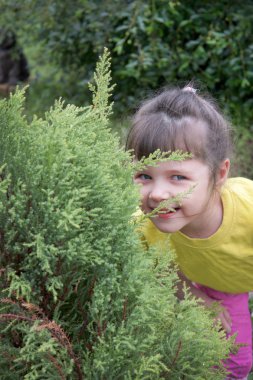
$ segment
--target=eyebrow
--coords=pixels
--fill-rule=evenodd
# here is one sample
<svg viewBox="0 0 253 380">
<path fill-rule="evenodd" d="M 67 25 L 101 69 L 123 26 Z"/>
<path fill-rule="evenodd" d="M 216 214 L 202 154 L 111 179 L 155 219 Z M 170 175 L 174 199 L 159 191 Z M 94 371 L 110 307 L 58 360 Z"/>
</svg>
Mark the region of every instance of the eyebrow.
<svg viewBox="0 0 253 380">
<path fill-rule="evenodd" d="M 189 170 L 178 167 L 178 168 L 169 169 L 165 169 L 164 172 L 165 174 L 178 173 L 186 175 L 190 175 L 192 172 L 193 171 Z M 157 168 L 155 167 L 152 166 L 144 168 L 141 170 L 136 171 L 136 173 L 142 173 L 151 172 L 152 174 L 153 169 Z"/>
<path fill-rule="evenodd" d="M 187 176 L 188 176 L 192 173 L 191 172 L 186 170 L 180 169 L 172 169 L 170 170 L 166 170 L 165 173 L 168 174 L 181 174 Z"/>
</svg>

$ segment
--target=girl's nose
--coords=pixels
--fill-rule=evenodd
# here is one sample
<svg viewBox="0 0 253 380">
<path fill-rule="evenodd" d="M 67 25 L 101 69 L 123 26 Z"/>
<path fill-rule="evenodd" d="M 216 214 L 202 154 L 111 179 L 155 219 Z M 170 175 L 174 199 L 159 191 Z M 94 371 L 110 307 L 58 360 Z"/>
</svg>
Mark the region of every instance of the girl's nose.
<svg viewBox="0 0 253 380">
<path fill-rule="evenodd" d="M 153 188 L 149 195 L 149 198 L 154 201 L 156 202 L 160 202 L 168 199 L 172 196 L 171 195 L 168 189 L 166 188 L 161 187 L 157 186 L 158 187 Z"/>
</svg>

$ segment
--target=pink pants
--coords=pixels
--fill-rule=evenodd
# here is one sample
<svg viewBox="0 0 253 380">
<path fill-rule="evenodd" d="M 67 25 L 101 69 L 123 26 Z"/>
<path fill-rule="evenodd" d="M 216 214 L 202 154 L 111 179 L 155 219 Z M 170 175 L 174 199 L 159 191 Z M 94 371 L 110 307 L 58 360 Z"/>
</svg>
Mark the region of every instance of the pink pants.
<svg viewBox="0 0 253 380">
<path fill-rule="evenodd" d="M 229 358 L 225 361 L 224 365 L 228 372 L 228 379 L 242 379 L 246 378 L 250 371 L 252 366 L 252 331 L 251 318 L 248 305 L 248 293 L 236 294 L 232 294 L 220 292 L 201 285 L 197 285 L 199 289 L 200 289 L 211 298 L 220 301 L 223 306 L 227 309 L 231 317 L 232 321 L 231 333 L 227 334 L 228 337 L 236 333 L 236 343 L 242 343 L 246 345 L 239 348 L 237 354 L 233 355 L 231 354 Z"/>
</svg>

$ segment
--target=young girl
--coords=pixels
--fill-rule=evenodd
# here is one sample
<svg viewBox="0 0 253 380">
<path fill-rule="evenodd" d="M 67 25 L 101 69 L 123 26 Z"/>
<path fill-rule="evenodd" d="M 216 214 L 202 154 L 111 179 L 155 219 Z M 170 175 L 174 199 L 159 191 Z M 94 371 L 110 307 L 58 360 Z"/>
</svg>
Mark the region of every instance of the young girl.
<svg viewBox="0 0 253 380">
<path fill-rule="evenodd" d="M 142 212 L 148 214 L 158 207 L 160 203 L 192 188 L 194 189 L 179 203 L 175 201 L 172 205 L 173 210 L 165 207 L 147 222 L 144 233 L 147 243 L 151 244 L 165 237 L 167 233 L 171 234 L 171 243 L 176 252 L 180 271 L 179 276 L 188 286 L 191 292 L 207 306 L 219 301 L 222 307 L 219 317 L 228 336 L 237 333 L 236 342 L 244 344 L 235 355 L 231 355 L 225 364 L 229 374 L 227 379 L 246 379 L 252 365 L 252 339 L 251 322 L 248 304 L 248 292 L 253 289 L 253 181 L 242 178 L 227 179 L 230 165 L 230 126 L 212 100 L 200 96 L 192 87 L 168 90 L 145 102 L 136 114 L 127 141 L 127 149 L 133 149 L 137 161 L 159 149 L 164 152 L 180 150 L 191 153 L 191 158 L 181 161 L 163 161 L 154 166 L 149 166 L 135 175 L 135 183 L 140 184 Z M 182 296 L 182 287 L 178 294 Z"/>
</svg>

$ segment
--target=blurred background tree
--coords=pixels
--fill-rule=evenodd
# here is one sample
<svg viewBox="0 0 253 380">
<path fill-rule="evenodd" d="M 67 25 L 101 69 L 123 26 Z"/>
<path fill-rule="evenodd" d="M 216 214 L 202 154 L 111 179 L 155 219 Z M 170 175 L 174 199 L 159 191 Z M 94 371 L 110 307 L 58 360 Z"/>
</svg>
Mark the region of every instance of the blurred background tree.
<svg viewBox="0 0 253 380">
<path fill-rule="evenodd" d="M 82 106 L 88 99 L 85 85 L 90 79 L 98 56 L 106 45 L 112 53 L 112 77 L 117 86 L 114 97 L 117 103 L 114 111 L 117 117 L 121 119 L 130 114 L 141 100 L 157 89 L 166 85 L 181 84 L 194 80 L 199 88 L 211 92 L 232 119 L 235 128 L 235 135 L 237 142 L 236 167 L 235 174 L 241 174 L 253 178 L 252 159 L 252 122 L 253 116 L 251 110 L 253 103 L 252 89 L 253 81 L 253 2 L 249 0 L 243 2 L 223 0 L 209 2 L 194 0 L 179 1 L 157 0 L 129 0 L 124 2 L 117 0 L 74 0 L 70 3 L 60 0 L 25 0 L 21 2 L 14 0 L 1 0 L 0 21 L 3 26 L 8 25 L 17 32 L 29 59 L 33 76 L 31 82 L 27 104 L 27 112 L 42 114 L 53 102 L 55 98 L 61 96 L 71 103 Z"/>
</svg>

